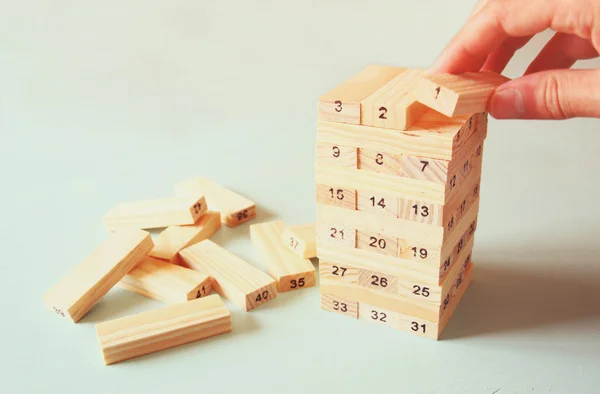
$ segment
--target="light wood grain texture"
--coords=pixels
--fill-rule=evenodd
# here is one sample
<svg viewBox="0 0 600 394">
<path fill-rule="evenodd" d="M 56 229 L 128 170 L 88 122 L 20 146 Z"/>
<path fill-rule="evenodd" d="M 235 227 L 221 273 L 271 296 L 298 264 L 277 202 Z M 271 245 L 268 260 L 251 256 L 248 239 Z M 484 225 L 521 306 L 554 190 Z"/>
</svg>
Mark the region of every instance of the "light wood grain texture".
<svg viewBox="0 0 600 394">
<path fill-rule="evenodd" d="M 357 193 L 357 210 L 395 218 L 398 217 L 399 199 L 388 194 L 370 191 L 358 190 Z"/>
<path fill-rule="evenodd" d="M 97 335 L 102 352 L 105 364 L 108 365 L 210 337 L 227 333 L 232 331 L 230 312 L 217 294 L 183 303 L 168 306 L 160 309 L 152 310 L 110 321 L 103 322 L 96 325 Z"/>
<path fill-rule="evenodd" d="M 210 240 L 205 240 L 184 249 L 180 253 L 184 265 L 188 267 L 206 274 L 213 278 L 213 289 L 222 296 L 244 310 L 248 311 L 276 297 L 277 293 L 274 279 L 265 273 Z"/>
<path fill-rule="evenodd" d="M 198 220 L 207 210 L 207 205 L 204 197 L 200 194 L 195 194 L 190 196 L 166 198 L 151 200 L 146 200 L 120 203 L 105 214 L 103 218 L 103 222 L 109 231 L 114 231 L 119 228 L 150 229 L 167 227 L 174 225 L 188 225 L 195 224 Z"/>
<path fill-rule="evenodd" d="M 402 155 L 395 154 L 391 154 L 381 151 L 377 151 L 359 148 L 358 151 L 358 169 L 368 171 L 379 173 L 384 173 L 392 175 L 402 175 Z"/>
<path fill-rule="evenodd" d="M 443 262 L 440 267 L 440 277 L 443 278 L 447 276 L 454 266 L 465 260 L 471 252 L 474 245 L 474 234 L 476 226 L 476 219 L 469 228 L 469 229 L 460 239 L 455 245 L 448 244 L 454 247 L 448 248 L 450 252 L 444 254 Z"/>
<path fill-rule="evenodd" d="M 200 193 L 204 195 L 208 204 L 210 209 L 220 212 L 222 223 L 229 227 L 234 227 L 247 222 L 256 217 L 256 204 L 247 198 L 209 179 L 200 177 L 196 177 L 182 182 L 175 185 L 175 190 L 178 195 L 187 195 Z"/>
<path fill-rule="evenodd" d="M 314 223 L 306 224 L 286 227 L 282 235 L 282 242 L 289 249 L 297 255 L 303 258 L 308 259 L 316 257 L 317 243 L 316 226 L 315 222 Z"/>
<path fill-rule="evenodd" d="M 120 287 L 147 297 L 171 304 L 183 302 L 206 296 L 212 292 L 212 280 L 208 275 L 160 260 L 148 257 L 144 259 L 139 263 L 125 276 L 121 280 L 118 284 Z"/>
<path fill-rule="evenodd" d="M 399 241 L 397 238 L 391 237 L 376 233 L 370 233 L 359 231 L 357 231 L 356 242 L 356 248 L 364 250 L 374 253 L 377 253 L 395 257 L 399 257 Z"/>
<path fill-rule="evenodd" d="M 434 322 L 438 322 L 440 318 L 442 306 L 439 304 L 417 300 L 407 297 L 375 290 L 362 286 L 357 286 L 326 278 L 320 278 L 320 288 L 321 292 L 333 295 L 345 299 L 359 301 L 359 319 L 361 315 L 360 310 L 360 304 L 364 303 L 372 306 Z"/>
<path fill-rule="evenodd" d="M 282 244 L 281 238 L 285 225 L 282 220 L 273 221 L 250 225 L 250 232 L 251 240 L 271 276 L 276 279 L 278 292 L 283 292 L 315 286 L 316 282 L 316 270 L 310 260 L 301 258 L 293 253 Z"/>
<path fill-rule="evenodd" d="M 455 152 L 459 149 L 460 143 L 454 142 L 454 138 L 467 122 L 469 118 L 457 118 L 449 122 L 429 113 L 423 116 L 424 121 L 416 125 L 408 131 L 403 131 L 367 126 L 320 121 L 317 128 L 318 132 L 317 137 L 318 143 L 326 144 L 341 145 L 348 147 L 359 148 L 375 151 L 383 151 L 390 154 L 420 156 L 436 159 L 450 160 Z"/>
<path fill-rule="evenodd" d="M 316 226 L 317 234 L 317 250 L 319 245 L 338 245 L 343 248 L 348 248 L 353 249 L 356 245 L 356 229 L 345 226 L 336 225 L 332 225 L 328 223 L 318 222 Z"/>
<path fill-rule="evenodd" d="M 316 162 L 326 165 L 337 166 L 345 168 L 351 168 L 355 169 L 358 168 L 358 163 L 357 148 L 341 146 L 342 145 L 331 144 L 317 143 L 316 154 Z"/>
<path fill-rule="evenodd" d="M 449 161 L 447 160 L 433 159 L 421 156 L 417 156 L 403 155 L 401 165 L 402 171 L 402 175 L 409 178 L 432 182 L 446 184 L 448 179 L 448 173 Z"/>
<path fill-rule="evenodd" d="M 319 119 L 335 122 L 361 124 L 361 103 L 377 90 L 405 69 L 396 67 L 373 65 L 369 65 L 334 88 L 322 95 L 319 99 L 318 111 Z"/>
<path fill-rule="evenodd" d="M 434 204 L 426 202 L 414 200 L 399 199 L 398 217 L 403 219 L 434 225 L 442 225 L 443 221 L 444 206 L 439 204 Z"/>
<path fill-rule="evenodd" d="M 170 226 L 160 233 L 160 234 L 155 240 L 155 245 L 149 256 L 172 263 L 179 264 L 180 260 L 178 253 L 181 249 L 209 238 L 221 228 L 221 222 L 220 213 L 215 211 L 207 211 L 199 220 L 196 224 L 187 226 Z"/>
<path fill-rule="evenodd" d="M 322 309 L 339 313 L 340 306 L 344 303 L 346 305 L 345 309 L 348 310 L 350 305 L 358 308 L 358 317 L 362 320 L 374 322 L 394 328 L 404 332 L 436 340 L 442 339 L 443 331 L 446 327 L 473 279 L 473 268 L 470 266 L 463 274 L 459 287 L 454 286 L 454 290 L 451 298 L 448 303 L 442 306 L 443 313 L 438 322 L 431 321 L 396 312 L 391 310 L 348 299 L 343 299 L 336 295 L 323 293 L 320 294 L 326 294 L 328 305 L 324 308 L 322 300 Z M 333 300 L 338 300 L 337 304 L 332 305 L 338 307 L 337 311 L 331 308 Z M 340 313 L 356 318 L 354 312 L 350 313 Z"/>
<path fill-rule="evenodd" d="M 445 185 L 428 182 L 387 174 L 375 174 L 365 171 L 361 171 L 329 166 L 322 166 L 316 163 L 315 170 L 315 177 L 318 189 L 321 196 L 319 202 L 325 202 L 325 199 L 334 200 L 331 196 L 332 187 L 336 193 L 338 189 L 347 194 L 357 190 L 364 191 L 367 198 L 377 195 L 401 198 L 422 200 L 433 203 L 443 204 L 446 198 Z M 340 206 L 344 202 L 343 200 L 332 204 Z M 350 207 L 350 203 L 346 206 Z"/>
<path fill-rule="evenodd" d="M 323 260 L 319 260 L 319 278 L 327 277 L 331 279 L 347 283 L 349 284 L 358 285 L 358 275 L 360 268 L 347 264 L 348 263 L 340 264 L 335 262 L 331 262 Z"/>
<path fill-rule="evenodd" d="M 360 261 L 358 266 L 350 264 L 349 262 L 339 263 L 322 260 L 319 263 L 319 272 L 320 278 L 326 278 L 332 281 L 342 282 L 350 285 L 366 287 L 376 291 L 386 292 L 415 299 L 424 302 L 431 302 L 437 304 L 447 303 L 453 286 L 460 273 L 463 273 L 470 262 L 471 254 L 471 249 L 464 248 L 459 257 L 460 264 L 454 264 L 441 283 L 426 283 L 406 279 L 397 275 L 402 271 L 392 266 L 393 272 L 388 272 L 384 264 L 378 264 L 377 269 L 386 269 L 386 272 L 381 272 L 373 268 L 369 261 Z"/>
<path fill-rule="evenodd" d="M 425 70 L 413 69 L 406 69 L 397 75 L 387 83 L 364 100 L 362 104 L 362 120 L 361 124 L 366 125 L 391 129 L 401 130 L 405 130 L 407 125 L 416 121 L 427 110 L 427 106 L 419 105 L 412 106 L 410 111 L 406 110 L 415 100 L 413 92 L 418 85 L 421 76 L 425 74 Z"/>
<path fill-rule="evenodd" d="M 127 229 L 119 229 L 113 233 L 46 293 L 43 297 L 43 301 L 47 308 L 54 311 L 59 316 L 77 322 L 124 276 L 149 253 L 153 246 L 153 242 L 149 233 L 141 230 Z"/>
<path fill-rule="evenodd" d="M 457 242 L 461 235 L 466 231 L 477 214 L 479 207 L 479 197 L 470 207 L 460 220 L 455 220 L 450 232 L 444 227 L 431 225 L 360 211 L 352 211 L 337 207 L 317 203 L 317 222 L 329 223 L 336 227 L 358 229 L 365 232 L 376 233 L 405 240 L 411 242 L 415 241 L 430 246 L 442 246 L 446 241 Z"/>
<path fill-rule="evenodd" d="M 413 260 L 400 259 L 390 256 L 370 252 L 360 249 L 348 249 L 330 246 L 319 247 L 318 251 L 320 262 L 323 261 L 339 266 L 341 271 L 344 268 L 349 271 L 352 267 L 362 268 L 385 273 L 405 280 L 409 280 L 417 283 L 438 284 L 442 281 L 439 277 L 439 266 L 431 264 L 416 264 Z"/>
<path fill-rule="evenodd" d="M 328 184 L 323 184 L 317 184 L 316 191 L 317 192 L 316 199 L 319 203 L 341 207 L 350 210 L 356 209 L 356 190 L 349 188 L 345 188 Z"/>
<path fill-rule="evenodd" d="M 359 319 L 372 322 L 394 328 L 396 328 L 399 326 L 399 322 L 400 314 L 392 310 L 386 309 L 382 307 L 370 305 L 365 302 L 361 300 L 359 303 Z"/>
<path fill-rule="evenodd" d="M 322 309 L 328 311 L 337 313 L 354 318 L 358 318 L 358 303 L 355 301 L 346 300 L 326 293 L 321 293 L 321 302 L 320 304 Z"/>
<path fill-rule="evenodd" d="M 489 98 L 496 88 L 510 80 L 500 74 L 485 71 L 487 72 L 472 72 L 455 75 L 449 74 L 428 75 L 421 78 L 418 87 L 415 91 L 415 95 L 417 100 L 427 106 L 449 117 L 453 117 L 482 112 L 486 111 L 487 103 Z"/>
</svg>

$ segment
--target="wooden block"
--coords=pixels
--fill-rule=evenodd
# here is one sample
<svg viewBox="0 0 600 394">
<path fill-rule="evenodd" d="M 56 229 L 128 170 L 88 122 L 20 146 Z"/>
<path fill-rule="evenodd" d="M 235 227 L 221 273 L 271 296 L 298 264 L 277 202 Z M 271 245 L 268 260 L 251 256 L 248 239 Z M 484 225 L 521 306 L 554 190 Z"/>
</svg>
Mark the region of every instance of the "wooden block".
<svg viewBox="0 0 600 394">
<path fill-rule="evenodd" d="M 316 190 L 317 192 L 316 200 L 321 203 L 336 206 L 350 210 L 356 209 L 356 190 L 345 188 L 336 187 L 324 184 L 317 184 Z"/>
<path fill-rule="evenodd" d="M 399 201 L 399 208 L 398 217 L 403 219 L 434 225 L 443 225 L 443 220 L 444 206 L 442 205 L 413 200 L 401 199 Z"/>
<path fill-rule="evenodd" d="M 355 318 L 358 318 L 358 302 L 344 299 L 329 294 L 321 293 L 321 308 L 324 310 L 337 313 Z"/>
<path fill-rule="evenodd" d="M 184 265 L 188 267 L 206 274 L 213 278 L 213 289 L 222 296 L 246 311 L 250 310 L 276 297 L 277 293 L 274 280 L 260 270 L 216 244 L 210 240 L 206 240 L 183 249 L 180 253 Z"/>
<path fill-rule="evenodd" d="M 374 151 L 386 152 L 389 154 L 419 156 L 433 159 L 450 160 L 459 151 L 460 143 L 464 137 L 455 143 L 455 137 L 468 121 L 469 117 L 460 117 L 449 120 L 441 119 L 439 115 L 426 113 L 413 127 L 406 131 L 402 131 L 369 126 L 319 121 L 317 125 L 317 142 L 321 144 L 341 145 L 346 147 L 359 148 Z"/>
<path fill-rule="evenodd" d="M 402 155 L 395 154 L 391 154 L 381 151 L 376 151 L 359 148 L 358 151 L 358 169 L 374 172 L 395 175 L 402 175 Z"/>
<path fill-rule="evenodd" d="M 315 286 L 316 282 L 316 271 L 310 260 L 301 258 L 293 253 L 282 244 L 281 239 L 285 226 L 283 221 L 278 220 L 256 224 L 250 226 L 250 234 L 252 242 L 257 250 L 268 271 L 276 280 L 278 292 L 283 292 Z"/>
<path fill-rule="evenodd" d="M 407 297 L 368 288 L 364 286 L 357 286 L 326 278 L 320 278 L 320 288 L 321 292 L 329 294 L 345 299 L 354 300 L 358 300 L 359 304 L 359 320 L 361 315 L 361 310 L 360 305 L 364 304 L 399 313 L 434 322 L 439 322 L 441 314 L 441 305 L 435 303 L 420 301 Z"/>
<path fill-rule="evenodd" d="M 359 319 L 373 322 L 395 328 L 399 325 L 398 317 L 399 318 L 398 313 L 394 311 L 380 307 L 370 305 L 361 301 L 359 304 Z"/>
<path fill-rule="evenodd" d="M 316 161 L 321 164 L 341 167 L 346 168 L 351 168 L 356 169 L 358 165 L 357 152 L 357 148 L 341 146 L 342 145 L 331 144 L 317 143 L 316 156 Z"/>
<path fill-rule="evenodd" d="M 196 177 L 180 183 L 175 186 L 176 193 L 179 195 L 187 195 L 200 193 L 204 195 L 211 210 L 220 211 L 222 223 L 229 227 L 235 227 L 248 221 L 256 217 L 256 204 L 252 201 L 229 189 L 206 178 Z"/>
<path fill-rule="evenodd" d="M 351 274 L 354 268 L 358 269 L 362 268 L 394 276 L 403 280 L 434 285 L 440 284 L 439 272 L 440 266 L 424 264 L 416 264 L 411 260 L 400 259 L 384 255 L 372 253 L 359 249 L 343 249 L 338 247 L 328 246 L 326 247 L 319 247 L 318 251 L 320 260 L 319 265 L 323 261 L 338 266 L 340 273 L 344 272 L 346 276 L 349 275 L 348 280 L 354 284 L 357 284 L 357 280 Z M 340 279 L 335 275 L 331 275 L 333 279 Z M 321 276 L 321 284 L 324 277 L 325 276 Z"/>
<path fill-rule="evenodd" d="M 489 98 L 496 88 L 510 80 L 499 74 L 485 71 L 487 72 L 473 72 L 456 75 L 446 74 L 430 75 L 424 76 L 420 79 L 418 88 L 416 90 L 416 99 L 423 104 L 449 117 L 453 117 L 476 113 L 485 112 Z"/>
<path fill-rule="evenodd" d="M 451 292 L 459 274 L 464 273 L 470 261 L 471 249 L 465 248 L 458 257 L 459 264 L 454 264 L 448 274 L 440 284 L 434 283 L 428 283 L 412 280 L 408 280 L 402 276 L 398 276 L 401 270 L 391 265 L 387 267 L 383 264 L 376 263 L 377 269 L 373 268 L 370 261 L 355 261 L 360 265 L 353 265 L 346 261 L 342 263 L 331 262 L 323 260 L 319 261 L 319 272 L 320 278 L 325 278 L 330 281 L 342 282 L 351 285 L 365 287 L 377 291 L 389 293 L 407 297 L 424 302 L 431 302 L 437 304 L 448 303 Z M 381 268 L 386 272 L 380 272 Z"/>
<path fill-rule="evenodd" d="M 100 245 L 80 263 L 48 291 L 43 297 L 44 304 L 58 315 L 74 322 L 78 322 L 108 291 L 140 261 L 149 253 L 153 246 L 153 242 L 149 233 L 141 230 L 125 229 L 119 229 L 113 233 Z"/>
<path fill-rule="evenodd" d="M 357 231 L 356 242 L 356 248 L 375 253 L 398 257 L 399 253 L 399 239 L 376 233 L 368 233 L 360 231 Z"/>
<path fill-rule="evenodd" d="M 145 312 L 97 324 L 96 329 L 105 364 L 108 365 L 181 345 L 206 338 L 227 333 L 232 331 L 231 318 L 230 313 L 218 295 L 211 295 L 206 297 Z"/>
<path fill-rule="evenodd" d="M 357 210 L 395 218 L 398 217 L 399 198 L 387 194 L 383 194 L 379 192 L 365 191 L 358 190 L 357 193 Z"/>
<path fill-rule="evenodd" d="M 317 203 L 317 221 L 323 223 L 335 223 L 332 227 L 356 229 L 369 233 L 377 233 L 407 241 L 411 247 L 423 244 L 429 247 L 435 246 L 439 247 L 448 242 L 456 242 L 468 228 L 473 220 L 477 215 L 479 207 L 479 197 L 470 206 L 460 220 L 453 220 L 451 231 L 441 226 L 433 226 L 426 224 L 382 215 L 378 215 L 362 211 L 352 211 L 332 206 Z M 318 227 L 318 241 L 322 239 Z M 400 245 L 402 252 L 407 248 Z"/>
<path fill-rule="evenodd" d="M 429 244 L 416 240 L 411 240 L 399 239 L 399 253 L 398 257 L 420 263 L 430 264 L 439 266 L 441 263 L 441 246 Z"/>
<path fill-rule="evenodd" d="M 184 248 L 209 238 L 221 228 L 221 220 L 219 212 L 211 211 L 207 211 L 196 224 L 187 226 L 171 226 L 162 231 L 159 236 L 155 239 L 155 245 L 153 249 L 150 253 L 151 257 L 177 264 L 180 264 L 178 252 Z"/>
<path fill-rule="evenodd" d="M 406 69 L 376 91 L 363 101 L 362 108 L 362 120 L 361 124 L 366 125 L 391 129 L 401 130 L 405 130 L 408 122 L 416 120 L 427 108 L 421 105 L 411 107 L 411 119 L 407 121 L 407 107 L 411 105 L 415 100 L 413 93 L 417 86 L 421 76 L 425 74 L 425 70 L 413 69 Z"/>
<path fill-rule="evenodd" d="M 449 161 L 429 158 L 420 156 L 415 156 L 403 155 L 401 164 L 403 176 L 414 179 L 438 183 L 446 184 L 448 179 L 448 173 Z"/>
<path fill-rule="evenodd" d="M 188 225 L 195 224 L 198 220 L 207 210 L 207 205 L 204 197 L 200 194 L 196 194 L 192 196 L 165 198 L 159 199 L 120 203 L 105 214 L 103 218 L 104 223 L 108 231 L 114 231 L 119 228 L 150 229 L 166 227 L 174 225 Z"/>
<path fill-rule="evenodd" d="M 294 253 L 303 258 L 307 259 L 316 257 L 317 242 L 316 227 L 315 223 L 286 227 L 282 235 L 282 242 Z"/>
<path fill-rule="evenodd" d="M 372 207 L 376 209 L 379 199 L 375 203 L 375 207 L 367 200 L 375 195 L 420 200 L 443 205 L 446 199 L 445 185 L 428 182 L 387 174 L 376 174 L 366 171 L 360 171 L 316 164 L 315 169 L 315 177 L 320 198 L 316 201 L 325 203 L 327 199 L 331 205 L 341 206 L 345 201 L 331 201 L 339 198 L 338 189 L 344 193 L 357 190 L 364 192 L 363 196 Z M 394 209 L 391 204 L 387 204 L 391 210 L 397 214 L 397 205 Z M 332 189 L 335 193 L 332 199 Z M 349 208 L 352 204 L 346 204 Z M 363 204 L 364 208 L 368 206 Z"/>
<path fill-rule="evenodd" d="M 376 65 L 369 65 L 353 76 L 320 97 L 318 109 L 319 119 L 334 122 L 361 124 L 361 103 L 377 90 L 388 82 L 393 78 L 404 70 L 403 68 Z"/>
<path fill-rule="evenodd" d="M 352 249 L 356 247 L 356 229 L 343 226 L 326 224 L 328 223 L 319 222 L 317 225 L 317 245 L 337 245 L 343 248 L 348 248 Z"/>
<path fill-rule="evenodd" d="M 326 277 L 350 284 L 358 285 L 358 276 L 359 268 L 345 264 L 340 264 L 336 263 L 328 262 L 324 260 L 319 260 L 319 277 L 321 278 Z"/>
<path fill-rule="evenodd" d="M 121 280 L 118 284 L 120 287 L 147 297 L 171 304 L 183 302 L 203 297 L 211 293 L 212 289 L 212 280 L 208 275 L 160 260 L 148 257 L 143 260 L 139 263 L 125 276 Z"/>
</svg>

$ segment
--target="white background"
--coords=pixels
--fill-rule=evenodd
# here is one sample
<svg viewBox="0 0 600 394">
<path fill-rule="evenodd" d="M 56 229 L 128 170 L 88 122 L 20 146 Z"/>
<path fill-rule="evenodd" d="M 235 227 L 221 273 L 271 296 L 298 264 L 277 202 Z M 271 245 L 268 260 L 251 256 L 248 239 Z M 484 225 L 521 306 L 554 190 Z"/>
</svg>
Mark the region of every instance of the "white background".
<svg viewBox="0 0 600 394">
<path fill-rule="evenodd" d="M 43 307 L 42 295 L 107 236 L 100 217 L 117 202 L 171 196 L 174 184 L 191 176 L 208 176 L 258 202 L 259 221 L 281 218 L 291 225 L 315 220 L 314 153 L 317 97 L 370 63 L 428 68 L 468 16 L 472 2 L 404 1 L 170 1 L 144 0 L 88 2 L 74 1 L 0 0 L 0 93 L 1 257 L 0 390 L 4 393 L 246 393 L 367 392 L 452 393 L 596 392 L 600 381 L 600 291 L 598 175 L 599 120 L 575 120 L 556 122 L 490 121 L 484 156 L 480 217 L 474 253 L 476 278 L 445 332 L 443 341 L 436 342 L 319 310 L 318 288 L 284 294 L 248 314 L 231 305 L 234 332 L 108 367 L 104 367 L 93 324 L 163 305 L 115 288 L 77 325 L 62 320 Z M 258 267 L 263 265 L 249 241 L 248 226 L 221 230 L 213 239 Z M 516 78 L 549 36 L 545 34 L 523 49 L 505 73 Z"/>
</svg>

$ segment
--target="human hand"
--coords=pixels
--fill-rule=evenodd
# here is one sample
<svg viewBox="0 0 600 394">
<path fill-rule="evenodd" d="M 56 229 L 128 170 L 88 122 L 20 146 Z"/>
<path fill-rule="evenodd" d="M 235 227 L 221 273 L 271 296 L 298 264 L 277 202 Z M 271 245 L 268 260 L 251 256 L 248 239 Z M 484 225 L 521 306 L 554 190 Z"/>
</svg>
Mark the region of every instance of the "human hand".
<svg viewBox="0 0 600 394">
<path fill-rule="evenodd" d="M 600 52 L 600 0 L 481 0 L 472 16 L 443 52 L 432 67 L 429 73 L 458 73 L 485 70 L 501 73 L 518 49 L 522 47 L 535 35 L 549 28 L 557 32 L 528 67 L 524 75 L 498 87 L 488 102 L 488 112 L 497 119 L 564 119 L 576 117 L 600 117 L 600 69 L 588 70 L 569 70 L 576 61 L 598 57 Z"/>
</svg>

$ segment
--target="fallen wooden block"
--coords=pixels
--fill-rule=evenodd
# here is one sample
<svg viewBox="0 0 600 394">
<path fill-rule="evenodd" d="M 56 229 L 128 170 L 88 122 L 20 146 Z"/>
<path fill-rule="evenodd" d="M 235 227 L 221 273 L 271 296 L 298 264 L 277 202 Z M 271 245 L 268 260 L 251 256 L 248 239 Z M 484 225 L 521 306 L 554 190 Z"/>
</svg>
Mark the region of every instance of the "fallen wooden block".
<svg viewBox="0 0 600 394">
<path fill-rule="evenodd" d="M 220 211 L 222 223 L 230 227 L 234 227 L 244 223 L 256 217 L 256 204 L 252 201 L 208 179 L 202 178 L 194 178 L 180 183 L 175 186 L 177 195 L 194 195 L 199 193 L 204 195 L 211 210 Z"/>
<path fill-rule="evenodd" d="M 307 259 L 316 257 L 317 252 L 316 229 L 316 223 L 309 224 L 287 227 L 286 227 L 282 235 L 282 241 L 292 252 L 301 257 Z"/>
<path fill-rule="evenodd" d="M 155 245 L 153 249 L 149 256 L 176 264 L 180 264 L 180 257 L 178 253 L 180 250 L 209 238 L 221 228 L 221 218 L 219 212 L 211 211 L 207 211 L 196 224 L 184 226 L 170 226 L 163 231 L 155 240 Z"/>
<path fill-rule="evenodd" d="M 179 303 L 203 297 L 211 293 L 212 289 L 212 279 L 206 274 L 163 261 L 148 257 L 143 260 L 139 263 L 125 276 L 121 280 L 118 284 L 120 287 L 147 297 L 171 304 Z"/>
<path fill-rule="evenodd" d="M 153 242 L 149 233 L 141 230 L 122 229 L 116 231 L 43 296 L 43 303 L 61 317 L 70 319 L 74 322 L 78 322 L 108 291 L 140 261 L 149 253 L 153 246 Z"/>
<path fill-rule="evenodd" d="M 192 196 L 165 198 L 159 199 L 120 203 L 106 213 L 103 219 L 106 228 L 110 231 L 114 231 L 118 228 L 123 227 L 141 229 L 149 229 L 166 227 L 174 225 L 194 225 L 207 209 L 207 205 L 204 196 L 197 194 Z"/>
<path fill-rule="evenodd" d="M 278 292 L 284 292 L 314 286 L 316 283 L 316 270 L 310 260 L 301 258 L 288 249 L 281 241 L 281 237 L 285 227 L 283 220 L 250 225 L 250 234 L 252 242 L 256 248 L 270 275 L 276 279 Z"/>
<path fill-rule="evenodd" d="M 226 298 L 244 310 L 248 311 L 276 297 L 277 293 L 273 278 L 208 239 L 180 251 L 180 255 L 185 266 L 210 275 L 213 279 L 213 289 L 222 296 Z"/>
<path fill-rule="evenodd" d="M 230 312 L 218 295 L 210 295 L 206 297 L 145 312 L 138 314 L 96 324 L 97 335 L 105 363 L 107 365 L 185 344 L 191 342 L 226 333 L 232 331 Z"/>
</svg>

